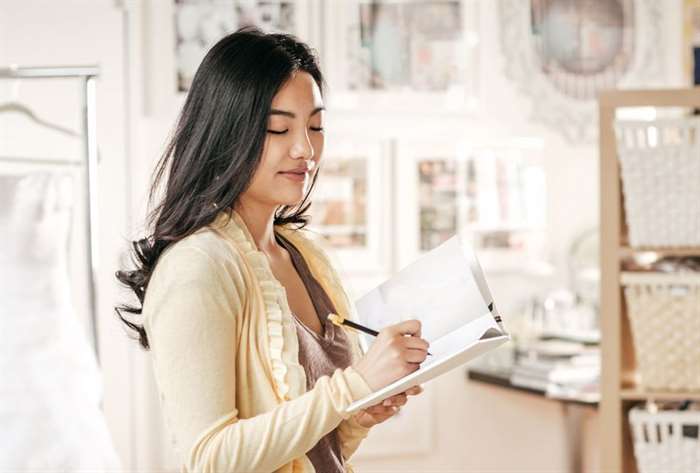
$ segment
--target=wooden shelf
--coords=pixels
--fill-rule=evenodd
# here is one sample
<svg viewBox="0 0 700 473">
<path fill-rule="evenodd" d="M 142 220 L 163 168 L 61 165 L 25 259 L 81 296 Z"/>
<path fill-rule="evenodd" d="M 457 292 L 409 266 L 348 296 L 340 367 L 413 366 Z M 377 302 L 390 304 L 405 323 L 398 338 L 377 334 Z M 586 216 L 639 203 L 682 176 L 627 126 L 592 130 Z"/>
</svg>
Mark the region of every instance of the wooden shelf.
<svg viewBox="0 0 700 473">
<path fill-rule="evenodd" d="M 673 392 L 669 391 L 649 392 L 630 384 L 629 375 L 634 372 L 636 366 L 631 331 L 621 288 L 622 263 L 624 259 L 648 252 L 656 253 L 660 257 L 675 257 L 700 256 L 700 248 L 632 248 L 629 243 L 623 203 L 622 187 L 614 127 L 616 109 L 624 107 L 672 107 L 695 108 L 700 107 L 700 87 L 684 89 L 604 91 L 599 95 L 600 201 L 600 219 L 601 237 L 600 242 L 601 294 L 600 309 L 601 331 L 601 394 L 600 411 L 601 471 L 636 473 L 637 469 L 627 414 L 633 403 L 650 399 L 661 401 L 700 400 L 700 392 Z"/>
<path fill-rule="evenodd" d="M 620 396 L 622 400 L 633 400 L 644 401 L 648 400 L 667 401 L 680 401 L 689 400 L 700 401 L 700 391 L 690 392 L 658 391 L 647 391 L 636 388 L 625 388 L 620 391 Z"/>
<path fill-rule="evenodd" d="M 696 256 L 700 256 L 700 247 L 674 248 L 657 248 L 653 247 L 635 248 L 624 246 L 619 249 L 620 258 L 628 258 L 641 253 L 655 253 L 660 257 L 677 257 Z"/>
</svg>

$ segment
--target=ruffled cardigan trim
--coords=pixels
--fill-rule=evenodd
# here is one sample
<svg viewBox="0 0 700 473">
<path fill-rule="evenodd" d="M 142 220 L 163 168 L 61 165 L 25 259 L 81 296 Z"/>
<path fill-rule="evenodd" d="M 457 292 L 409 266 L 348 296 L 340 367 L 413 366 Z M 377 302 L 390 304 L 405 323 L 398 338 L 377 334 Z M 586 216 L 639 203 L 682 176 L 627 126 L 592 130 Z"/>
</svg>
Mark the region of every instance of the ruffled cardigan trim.
<svg viewBox="0 0 700 473">
<path fill-rule="evenodd" d="M 230 215 L 224 211 L 219 214 L 211 226 L 227 234 L 238 248 L 249 265 L 258 284 L 265 311 L 269 361 L 277 395 L 280 400 L 289 400 L 297 397 L 306 391 L 306 377 L 303 367 L 298 360 L 298 340 L 284 286 L 274 277 L 266 255 L 258 249 L 244 221 L 237 212 L 233 211 Z M 276 226 L 275 230 L 294 244 L 306 261 L 314 278 L 318 281 L 329 296 L 339 314 L 350 319 L 354 319 L 353 307 L 342 288 L 338 275 L 331 265 L 326 254 L 303 234 L 304 230 L 298 230 L 284 226 Z M 353 362 L 361 355 L 357 335 L 353 330 L 345 329 L 353 347 Z"/>
</svg>

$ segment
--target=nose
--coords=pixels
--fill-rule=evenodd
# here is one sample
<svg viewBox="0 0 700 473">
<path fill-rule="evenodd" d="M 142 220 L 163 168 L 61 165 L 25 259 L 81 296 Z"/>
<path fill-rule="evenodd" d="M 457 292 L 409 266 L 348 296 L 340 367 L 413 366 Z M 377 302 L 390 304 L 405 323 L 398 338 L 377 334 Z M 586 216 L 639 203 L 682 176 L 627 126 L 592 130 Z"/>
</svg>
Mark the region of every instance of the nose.
<svg viewBox="0 0 700 473">
<path fill-rule="evenodd" d="M 305 130 L 295 141 L 290 150 L 290 157 L 294 159 L 300 159 L 309 160 L 314 157 L 314 150 L 309 137 Z"/>
</svg>

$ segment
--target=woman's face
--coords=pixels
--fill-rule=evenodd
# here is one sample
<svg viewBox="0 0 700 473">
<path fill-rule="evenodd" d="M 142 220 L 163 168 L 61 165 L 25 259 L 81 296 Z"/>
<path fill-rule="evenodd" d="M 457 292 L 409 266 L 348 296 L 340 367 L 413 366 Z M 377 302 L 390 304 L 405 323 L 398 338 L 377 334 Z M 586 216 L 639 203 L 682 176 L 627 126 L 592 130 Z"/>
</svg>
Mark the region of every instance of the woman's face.
<svg viewBox="0 0 700 473">
<path fill-rule="evenodd" d="M 267 133 L 260 163 L 247 190 L 241 196 L 241 200 L 244 205 L 253 203 L 276 208 L 282 205 L 295 205 L 302 200 L 318 167 L 324 144 L 323 119 L 323 103 L 319 87 L 309 73 L 298 71 L 286 82 L 273 99 L 267 125 Z"/>
</svg>

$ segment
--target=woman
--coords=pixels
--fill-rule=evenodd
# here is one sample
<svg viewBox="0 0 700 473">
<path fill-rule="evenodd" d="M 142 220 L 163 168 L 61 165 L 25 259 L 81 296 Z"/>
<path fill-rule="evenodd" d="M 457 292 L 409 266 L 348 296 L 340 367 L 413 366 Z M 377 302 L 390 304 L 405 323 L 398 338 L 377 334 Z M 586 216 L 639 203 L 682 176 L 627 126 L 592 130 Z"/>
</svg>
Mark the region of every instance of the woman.
<svg viewBox="0 0 700 473">
<path fill-rule="evenodd" d="M 315 182 L 323 148 L 323 77 L 309 48 L 291 36 L 244 28 L 222 39 L 207 54 L 196 73 L 173 136 L 157 168 L 151 198 L 167 172 L 163 198 L 152 214 L 153 235 L 134 243 L 137 270 L 117 272 L 118 279 L 133 289 L 143 307 L 119 307 L 144 316 L 142 327 L 119 316 L 131 328 L 138 331 L 142 347 L 152 350 L 154 369 L 167 426 L 186 471 L 225 472 L 279 471 L 328 472 L 352 470 L 346 462 L 372 426 L 389 418 L 406 402 L 406 394 L 419 394 L 420 386 L 353 415 L 344 412 L 349 404 L 417 369 L 426 356 L 428 343 L 421 339 L 419 321 L 406 321 L 383 330 L 365 355 L 360 351 L 356 332 L 326 321 L 328 312 L 351 318 L 354 310 L 324 252 L 304 235 L 309 194 Z"/>
</svg>

